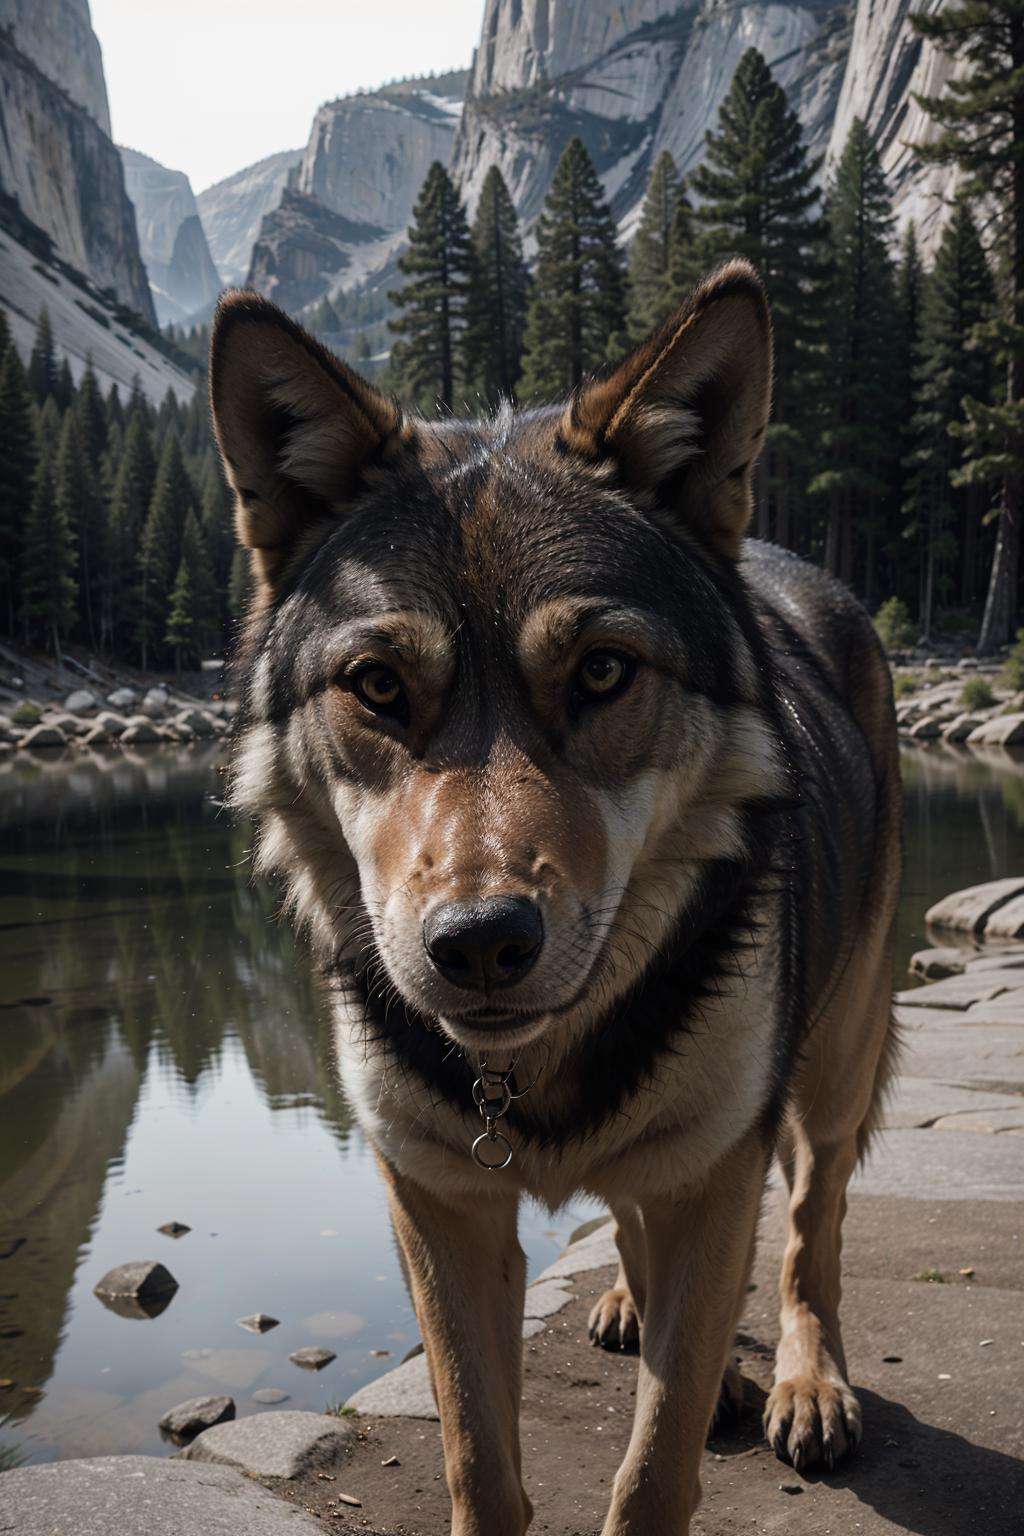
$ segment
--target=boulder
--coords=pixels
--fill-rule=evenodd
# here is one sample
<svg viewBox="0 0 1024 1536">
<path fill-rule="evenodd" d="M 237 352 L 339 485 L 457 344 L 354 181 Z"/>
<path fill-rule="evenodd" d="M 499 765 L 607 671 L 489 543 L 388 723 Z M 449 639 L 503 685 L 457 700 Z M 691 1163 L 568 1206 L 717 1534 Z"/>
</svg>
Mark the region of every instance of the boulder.
<svg viewBox="0 0 1024 1536">
<path fill-rule="evenodd" d="M 116 738 L 121 736 L 127 728 L 128 722 L 122 715 L 109 711 L 103 711 L 96 717 L 94 728 L 100 728 L 107 737 Z"/>
<path fill-rule="evenodd" d="M 85 688 L 76 690 L 69 694 L 64 703 L 64 708 L 68 713 L 78 715 L 89 714 L 99 708 L 99 701 L 91 691 Z"/>
<path fill-rule="evenodd" d="M 138 694 L 134 689 L 125 686 L 115 690 L 107 696 L 107 703 L 116 710 L 123 710 L 132 708 L 137 704 Z"/>
<path fill-rule="evenodd" d="M 200 709 L 191 708 L 183 711 L 175 717 L 175 725 L 187 727 L 195 737 L 204 738 L 211 738 L 215 733 L 214 721 Z"/>
<path fill-rule="evenodd" d="M 307 1346 L 299 1349 L 290 1354 L 288 1358 L 293 1363 L 303 1369 L 319 1371 L 324 1368 L 336 1359 L 336 1354 L 327 1348 L 314 1346 Z"/>
<path fill-rule="evenodd" d="M 972 951 L 968 949 L 944 948 L 940 947 L 922 950 L 913 955 L 908 968 L 911 974 L 930 980 L 939 980 L 963 973 Z"/>
<path fill-rule="evenodd" d="M 144 714 L 155 718 L 163 716 L 167 711 L 169 703 L 169 695 L 166 689 L 161 687 L 153 687 L 147 691 L 139 707 L 140 711 Z"/>
<path fill-rule="evenodd" d="M 939 717 L 932 715 L 926 715 L 910 726 L 909 733 L 912 738 L 920 740 L 938 739 L 941 731 L 941 721 Z"/>
<path fill-rule="evenodd" d="M 154 726 L 150 720 L 144 717 L 132 717 L 128 722 L 125 729 L 120 738 L 122 744 L 154 744 L 165 739 L 163 733 Z"/>
<path fill-rule="evenodd" d="M 35 700 L 25 699 L 19 702 L 11 712 L 10 718 L 13 725 L 22 728 L 31 727 L 38 724 L 42 720 L 43 714 L 42 708 Z"/>
<path fill-rule="evenodd" d="M 73 715 L 58 712 L 45 714 L 42 724 L 55 726 L 68 737 L 84 735 L 91 729 L 92 721 Z"/>
<path fill-rule="evenodd" d="M 178 1288 L 177 1282 L 164 1265 L 155 1260 L 131 1261 L 116 1267 L 104 1275 L 94 1287 L 94 1294 L 119 1315 L 130 1317 L 155 1317 L 166 1308 Z"/>
<path fill-rule="evenodd" d="M 10 719 L 6 716 L 0 714 L 0 742 L 13 743 L 20 739 L 21 732 L 16 729 Z"/>
<path fill-rule="evenodd" d="M 66 746 L 68 738 L 60 728 L 49 723 L 43 723 L 29 728 L 20 739 L 19 748 L 38 750 L 47 749 L 57 749 Z"/>
<path fill-rule="evenodd" d="M 234 1401 L 230 1396 L 208 1396 L 189 1399 L 168 1410 L 159 1421 L 160 1429 L 177 1440 L 188 1439 L 217 1424 L 235 1419 L 236 1409 Z"/>
<path fill-rule="evenodd" d="M 1016 939 L 1024 936 L 1024 895 L 1013 898 L 995 910 L 986 921 L 985 930 L 985 938 Z"/>
<path fill-rule="evenodd" d="M 22 1536 L 182 1536 L 323 1536 L 324 1528 L 320 1521 L 227 1466 L 192 1465 L 186 1461 L 150 1456 L 123 1455 L 69 1460 L 11 1470 L 0 1476 L 0 1527 Z"/>
<path fill-rule="evenodd" d="M 279 1326 L 279 1320 L 267 1314 L 260 1312 L 237 1319 L 237 1324 L 248 1331 L 261 1334 Z"/>
<path fill-rule="evenodd" d="M 218 1425 L 201 1433 L 191 1444 L 175 1454 L 175 1459 L 208 1462 L 234 1467 L 252 1477 L 291 1479 L 335 1463 L 344 1455 L 356 1430 L 347 1419 L 315 1413 L 283 1410 L 253 1416 Z"/>
<path fill-rule="evenodd" d="M 979 714 L 962 714 L 955 717 L 941 728 L 941 736 L 943 740 L 955 743 L 964 742 L 984 722 Z"/>
<path fill-rule="evenodd" d="M 966 671 L 975 670 L 979 667 L 978 659 L 971 657 L 963 657 L 956 662 L 956 667 L 958 671 Z"/>
<path fill-rule="evenodd" d="M 990 915 L 1012 899 L 1024 893 L 1024 878 L 1012 877 L 985 883 L 952 893 L 931 907 L 926 914 L 926 923 L 931 926 L 950 928 L 978 933 L 982 932 Z"/>
<path fill-rule="evenodd" d="M 1001 746 L 1006 747 L 1024 743 L 1024 713 L 1000 715 L 986 721 L 975 729 L 967 738 L 968 746 Z"/>
</svg>

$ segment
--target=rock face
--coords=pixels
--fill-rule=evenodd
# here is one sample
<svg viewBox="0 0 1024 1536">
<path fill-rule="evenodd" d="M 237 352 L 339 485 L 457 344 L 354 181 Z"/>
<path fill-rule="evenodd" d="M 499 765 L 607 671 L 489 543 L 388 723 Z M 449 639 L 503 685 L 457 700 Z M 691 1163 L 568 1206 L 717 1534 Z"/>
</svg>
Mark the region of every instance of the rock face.
<svg viewBox="0 0 1024 1536">
<path fill-rule="evenodd" d="M 926 132 L 925 119 L 908 94 L 940 84 L 946 65 L 912 33 L 909 0 L 857 0 L 848 6 L 822 0 L 726 5 L 719 0 L 624 0 L 488 0 L 452 165 L 472 210 L 490 165 L 500 165 L 522 217 L 530 223 L 538 214 L 554 165 L 570 136 L 579 134 L 590 149 L 625 236 L 633 233 L 650 167 L 665 148 L 685 173 L 702 158 L 705 140 L 743 50 L 753 45 L 764 54 L 802 120 L 810 149 L 831 164 L 843 147 L 853 116 L 866 119 L 894 181 L 898 211 L 904 216 L 930 214 L 930 183 L 903 142 Z"/>
<path fill-rule="evenodd" d="M 134 211 L 126 193 L 120 157 L 106 132 L 90 114 L 11 41 L 10 34 L 0 33 L 0 95 L 4 127 L 0 139 L 0 187 L 15 200 L 22 213 L 50 237 L 62 257 L 150 324 L 156 322 L 145 269 L 139 250 Z"/>
<path fill-rule="evenodd" d="M 244 283 L 248 274 L 253 250 L 264 216 L 278 206 L 290 172 L 298 164 L 303 152 L 296 149 L 275 153 L 213 185 L 197 195 L 196 204 L 213 260 L 227 286 L 237 286 Z"/>
<path fill-rule="evenodd" d="M 158 318 L 161 324 L 183 320 L 214 305 L 222 284 L 210 253 L 189 178 L 183 172 L 172 170 L 138 151 L 120 146 L 127 193 L 135 208 L 140 247 L 148 272 Z"/>
<path fill-rule="evenodd" d="M 109 107 L 99 41 L 92 29 L 88 0 L 0 0 L 0 26 L 10 27 L 19 49 L 31 59 L 48 78 L 60 84 L 74 102 L 85 109 L 109 138 L 111 131 Z"/>
<path fill-rule="evenodd" d="M 415 201 L 431 162 L 450 160 L 467 76 L 463 70 L 444 76 L 409 81 L 324 104 L 316 114 L 307 146 L 289 175 L 278 206 L 263 217 L 246 282 L 290 309 L 299 309 L 325 295 L 349 288 L 383 270 L 403 243 Z"/>
<path fill-rule="evenodd" d="M 280 1411 L 256 1415 L 216 1426 L 204 1432 L 174 1458 L 230 1466 L 253 1477 L 293 1479 L 308 1471 L 330 1465 L 344 1455 L 355 1432 L 349 1421 L 322 1414 L 294 1411 Z"/>
</svg>

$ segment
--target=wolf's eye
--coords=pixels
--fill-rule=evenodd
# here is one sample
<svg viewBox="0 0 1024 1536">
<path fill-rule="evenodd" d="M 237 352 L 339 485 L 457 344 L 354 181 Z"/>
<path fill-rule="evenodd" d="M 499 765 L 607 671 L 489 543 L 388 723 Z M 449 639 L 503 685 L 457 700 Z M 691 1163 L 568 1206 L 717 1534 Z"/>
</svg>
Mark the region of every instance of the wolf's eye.
<svg viewBox="0 0 1024 1536">
<path fill-rule="evenodd" d="M 622 692 L 631 681 L 634 669 L 633 664 L 626 658 L 611 652 L 594 650 L 584 657 L 577 674 L 576 691 L 583 701 L 606 700 Z"/>
<path fill-rule="evenodd" d="M 358 672 L 353 679 L 353 690 L 362 703 L 378 714 L 393 715 L 400 712 L 404 703 L 404 692 L 399 678 L 393 670 L 383 665 L 370 665 Z"/>
</svg>

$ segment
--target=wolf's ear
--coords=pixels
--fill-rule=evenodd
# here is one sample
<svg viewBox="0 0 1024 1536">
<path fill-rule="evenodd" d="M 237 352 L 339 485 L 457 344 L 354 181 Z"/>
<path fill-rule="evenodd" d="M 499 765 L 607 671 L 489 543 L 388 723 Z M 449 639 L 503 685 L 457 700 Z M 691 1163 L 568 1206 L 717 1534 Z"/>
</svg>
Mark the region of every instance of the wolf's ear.
<svg viewBox="0 0 1024 1536">
<path fill-rule="evenodd" d="M 750 264 L 736 260 L 709 276 L 666 323 L 608 375 L 585 384 L 566 408 L 559 431 L 565 448 L 589 459 L 616 461 L 623 481 L 671 514 L 705 544 L 734 559 L 751 513 L 753 469 L 762 445 L 771 403 L 771 325 L 763 287 Z"/>
<path fill-rule="evenodd" d="M 277 307 L 253 293 L 237 291 L 221 298 L 214 324 L 210 357 L 210 398 L 215 430 L 227 475 L 236 497 L 235 527 L 240 542 L 252 550 L 257 585 L 271 589 L 284 564 L 304 546 L 309 547 L 339 518 L 357 491 L 362 473 L 402 448 L 405 434 L 400 409 L 324 348 Z"/>
</svg>

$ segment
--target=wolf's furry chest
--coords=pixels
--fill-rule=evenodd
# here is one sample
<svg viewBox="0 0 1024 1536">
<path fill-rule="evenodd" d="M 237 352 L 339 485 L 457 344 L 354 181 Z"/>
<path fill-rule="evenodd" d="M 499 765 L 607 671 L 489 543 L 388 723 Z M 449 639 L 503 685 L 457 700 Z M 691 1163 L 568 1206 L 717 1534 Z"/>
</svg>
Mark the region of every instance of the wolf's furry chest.
<svg viewBox="0 0 1024 1536">
<path fill-rule="evenodd" d="M 696 1000 L 682 1001 L 670 1027 L 662 1027 L 662 1044 L 624 1094 L 609 1082 L 605 1106 L 584 1099 L 602 1079 L 585 1071 L 586 1052 L 601 1052 L 601 1041 L 584 1039 L 566 1050 L 555 1041 L 531 1049 L 519 1063 L 523 1081 L 537 1080 L 511 1116 L 501 1121 L 515 1149 L 509 1168 L 488 1174 L 474 1165 L 469 1148 L 483 1126 L 469 1095 L 476 1065 L 446 1045 L 447 1092 L 429 1078 L 396 1035 L 373 1036 L 362 999 L 339 992 L 333 999 L 339 1072 L 362 1129 L 388 1161 L 447 1196 L 482 1194 L 515 1188 L 554 1208 L 577 1192 L 589 1192 L 611 1201 L 678 1189 L 681 1183 L 699 1183 L 721 1155 L 764 1116 L 774 1090 L 774 1075 L 786 1009 L 781 993 L 782 910 L 779 898 L 769 895 L 751 913 L 758 940 L 730 952 L 727 965 L 714 964 L 714 983 Z M 614 1021 L 628 1030 L 630 1018 Z"/>
</svg>

